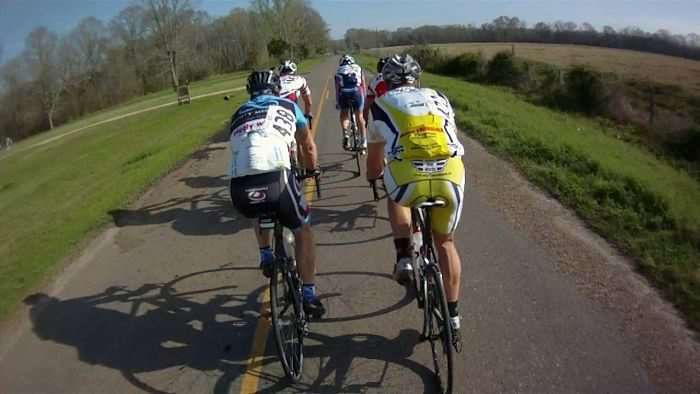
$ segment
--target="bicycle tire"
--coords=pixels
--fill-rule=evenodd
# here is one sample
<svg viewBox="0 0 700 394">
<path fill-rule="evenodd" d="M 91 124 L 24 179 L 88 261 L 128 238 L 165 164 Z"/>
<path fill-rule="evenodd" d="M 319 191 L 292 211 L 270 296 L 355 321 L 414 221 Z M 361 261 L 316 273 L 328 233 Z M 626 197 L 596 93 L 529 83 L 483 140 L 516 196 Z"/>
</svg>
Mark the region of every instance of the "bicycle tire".
<svg viewBox="0 0 700 394">
<path fill-rule="evenodd" d="M 358 130 L 355 111 L 351 107 L 350 118 L 351 123 L 352 141 L 352 148 L 357 168 L 356 175 L 359 177 L 361 174 L 360 150 L 361 150 L 359 133 Z"/>
<path fill-rule="evenodd" d="M 448 306 L 441 273 L 433 263 L 426 267 L 425 274 L 427 285 L 427 295 L 424 315 L 427 319 L 428 332 L 427 333 L 427 338 L 430 344 L 435 370 L 435 375 L 441 393 L 452 393 L 453 389 L 454 371 L 454 350 L 452 342 L 453 335 L 449 320 Z"/>
<path fill-rule="evenodd" d="M 270 299 L 273 331 L 280 361 L 287 377 L 294 382 L 299 382 L 303 368 L 303 351 L 304 329 L 301 316 L 303 312 L 300 298 L 293 274 L 289 272 L 287 268 L 288 261 L 278 261 L 273 268 L 273 273 L 270 279 Z"/>
</svg>

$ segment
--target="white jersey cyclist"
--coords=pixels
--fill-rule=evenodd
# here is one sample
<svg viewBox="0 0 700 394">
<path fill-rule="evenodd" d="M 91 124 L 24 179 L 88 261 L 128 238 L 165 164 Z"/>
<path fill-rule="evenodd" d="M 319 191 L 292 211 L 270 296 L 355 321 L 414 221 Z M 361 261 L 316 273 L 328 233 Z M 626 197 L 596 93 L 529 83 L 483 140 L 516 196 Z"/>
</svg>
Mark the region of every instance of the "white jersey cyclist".
<svg viewBox="0 0 700 394">
<path fill-rule="evenodd" d="M 236 112 L 232 118 L 230 129 L 230 142 L 232 153 L 230 176 L 233 178 L 271 172 L 291 168 L 291 158 L 295 149 L 295 136 L 298 129 L 308 128 L 308 122 L 298 105 L 292 101 L 271 95 L 261 95 L 254 98 L 245 104 Z"/>
<path fill-rule="evenodd" d="M 305 78 L 301 76 L 289 74 L 280 76 L 281 88 L 280 97 L 288 99 L 295 102 L 302 96 L 311 94 L 311 91 L 309 87 Z"/>
<path fill-rule="evenodd" d="M 412 149 L 416 141 L 413 136 L 432 135 L 439 136 L 430 142 L 436 145 L 430 148 L 437 156 L 460 156 L 464 155 L 464 149 L 458 138 L 453 109 L 446 97 L 436 90 L 425 88 L 407 87 L 394 88 L 376 99 L 371 109 L 374 121 L 370 129 L 369 138 L 369 143 L 384 142 L 385 151 L 388 161 L 399 158 L 427 160 L 431 157 L 412 157 Z"/>
<path fill-rule="evenodd" d="M 340 92 L 350 92 L 358 90 L 362 85 L 363 78 L 362 77 L 362 70 L 360 66 L 356 64 L 346 64 L 338 67 L 336 74 L 336 80 L 339 93 Z"/>
</svg>

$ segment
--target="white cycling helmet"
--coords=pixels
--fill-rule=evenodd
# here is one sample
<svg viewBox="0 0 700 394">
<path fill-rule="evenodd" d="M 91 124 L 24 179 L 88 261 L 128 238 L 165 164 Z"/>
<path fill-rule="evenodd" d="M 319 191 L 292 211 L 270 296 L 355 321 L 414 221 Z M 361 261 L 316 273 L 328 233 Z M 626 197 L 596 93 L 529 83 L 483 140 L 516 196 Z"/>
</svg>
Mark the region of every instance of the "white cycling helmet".
<svg viewBox="0 0 700 394">
<path fill-rule="evenodd" d="M 406 84 L 415 84 L 420 77 L 422 70 L 419 64 L 408 54 L 398 55 L 398 54 L 388 59 L 382 69 L 382 76 L 391 89 Z"/>
<path fill-rule="evenodd" d="M 340 66 L 347 65 L 351 65 L 356 63 L 355 60 L 352 56 L 346 54 L 341 57 L 339 64 Z"/>
<path fill-rule="evenodd" d="M 297 71 L 297 66 L 293 61 L 289 60 L 286 60 L 279 66 L 278 71 L 280 75 L 292 75 L 296 73 Z"/>
</svg>

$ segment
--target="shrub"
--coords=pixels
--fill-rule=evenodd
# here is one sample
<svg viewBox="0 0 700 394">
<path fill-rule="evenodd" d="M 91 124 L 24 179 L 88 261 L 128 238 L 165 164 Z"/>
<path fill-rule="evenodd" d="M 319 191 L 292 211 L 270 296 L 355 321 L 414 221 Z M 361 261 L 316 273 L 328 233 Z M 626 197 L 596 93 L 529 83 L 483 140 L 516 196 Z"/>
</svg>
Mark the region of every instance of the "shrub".
<svg viewBox="0 0 700 394">
<path fill-rule="evenodd" d="M 576 66 L 567 73 L 565 84 L 566 84 L 566 103 L 570 110 L 583 112 L 589 115 L 600 113 L 604 106 L 606 99 L 604 86 L 600 74 L 584 66 Z"/>
<path fill-rule="evenodd" d="M 696 127 L 685 131 L 671 141 L 666 144 L 667 149 L 675 156 L 691 162 L 700 162 L 700 127 Z"/>
<path fill-rule="evenodd" d="M 523 72 L 517 63 L 513 55 L 509 52 L 499 52 L 488 62 L 487 73 L 486 77 L 487 81 L 491 83 L 512 86 L 516 86 L 522 77 Z"/>
<path fill-rule="evenodd" d="M 439 73 L 448 75 L 459 76 L 471 81 L 477 81 L 483 78 L 485 63 L 481 53 L 465 53 L 458 56 L 449 58 L 445 60 L 439 72 Z"/>
<path fill-rule="evenodd" d="M 409 54 L 421 65 L 422 69 L 426 71 L 439 73 L 443 65 L 446 61 L 446 56 L 437 48 L 433 48 L 427 45 L 415 45 L 407 50 L 408 55 Z"/>
</svg>

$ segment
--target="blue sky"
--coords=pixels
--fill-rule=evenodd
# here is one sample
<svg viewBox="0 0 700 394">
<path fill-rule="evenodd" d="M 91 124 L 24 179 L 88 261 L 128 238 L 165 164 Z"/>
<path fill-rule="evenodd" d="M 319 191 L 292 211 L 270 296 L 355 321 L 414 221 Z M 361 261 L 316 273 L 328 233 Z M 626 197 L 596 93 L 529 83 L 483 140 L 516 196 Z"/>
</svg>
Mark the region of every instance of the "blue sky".
<svg viewBox="0 0 700 394">
<path fill-rule="evenodd" d="M 501 15 L 517 16 L 531 24 L 540 21 L 570 20 L 579 23 L 586 21 L 598 27 L 608 24 L 617 28 L 633 25 L 639 26 L 648 31 L 665 28 L 677 33 L 700 32 L 700 0 L 517 0 L 311 0 L 312 4 L 328 22 L 333 38 L 340 38 L 349 27 L 390 28 L 428 24 L 480 24 Z M 131 4 L 134 0 L 0 0 L 0 43 L 4 48 L 4 60 L 22 51 L 25 35 L 36 26 L 43 25 L 57 32 L 64 32 L 75 26 L 82 17 L 91 16 L 107 21 L 122 9 Z M 233 8 L 248 6 L 249 0 L 191 0 L 196 7 L 207 10 L 211 15 L 224 15 Z"/>
</svg>

